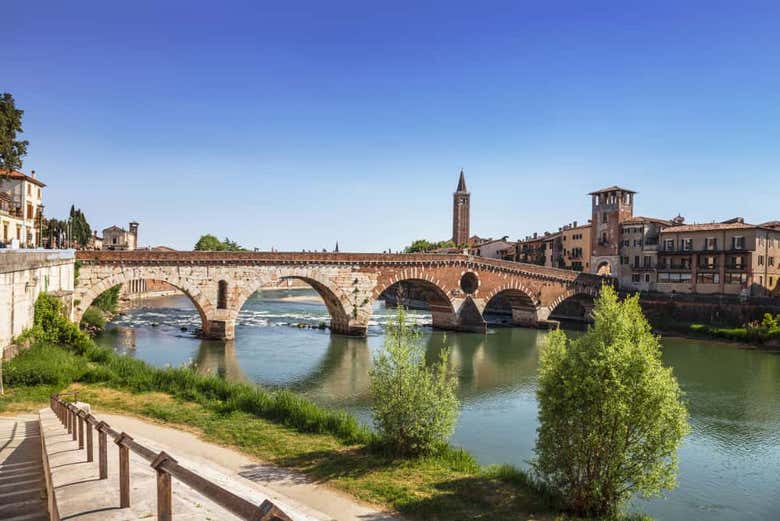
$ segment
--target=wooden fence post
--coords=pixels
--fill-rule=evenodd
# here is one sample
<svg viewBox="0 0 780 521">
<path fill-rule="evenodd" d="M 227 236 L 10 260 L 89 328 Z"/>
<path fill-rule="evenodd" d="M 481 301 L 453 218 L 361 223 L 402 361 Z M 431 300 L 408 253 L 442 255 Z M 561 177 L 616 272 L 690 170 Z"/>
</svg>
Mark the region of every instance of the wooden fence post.
<svg viewBox="0 0 780 521">
<path fill-rule="evenodd" d="M 87 462 L 94 462 L 94 455 L 93 432 L 93 427 L 91 421 L 93 418 L 90 414 L 85 418 L 87 433 L 86 431 L 87 454 Z"/>
<path fill-rule="evenodd" d="M 70 410 L 69 406 L 65 406 L 65 414 L 67 429 L 68 434 L 72 433 L 72 426 Z"/>
<path fill-rule="evenodd" d="M 99 448 L 99 479 L 107 479 L 108 475 L 107 454 L 107 435 L 105 431 L 107 424 L 101 420 L 96 427 L 98 432 Z"/>
<path fill-rule="evenodd" d="M 75 410 L 75 406 L 71 405 L 70 412 L 71 416 L 72 434 L 72 441 L 76 441 L 78 437 L 77 420 L 77 416 Z"/>
<path fill-rule="evenodd" d="M 82 410 L 77 411 L 78 421 L 78 446 L 80 450 L 84 448 L 85 444 L 84 431 L 84 416 L 86 412 Z"/>
<path fill-rule="evenodd" d="M 120 496 L 120 508 L 128 508 L 130 505 L 130 482 L 129 459 L 129 449 L 124 443 L 133 439 L 123 431 L 115 441 L 119 448 L 119 474 Z"/>
<path fill-rule="evenodd" d="M 172 479 L 170 473 L 163 467 L 167 463 L 176 463 L 176 460 L 162 450 L 150 464 L 156 470 L 157 476 L 157 521 L 172 521 L 173 517 L 172 492 Z"/>
</svg>

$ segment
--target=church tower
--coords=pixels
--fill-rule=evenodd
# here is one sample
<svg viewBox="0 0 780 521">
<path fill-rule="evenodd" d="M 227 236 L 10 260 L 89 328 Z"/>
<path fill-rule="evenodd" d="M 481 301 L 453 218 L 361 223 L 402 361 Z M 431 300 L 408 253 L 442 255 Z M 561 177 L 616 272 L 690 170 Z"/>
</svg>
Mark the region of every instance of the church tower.
<svg viewBox="0 0 780 521">
<path fill-rule="evenodd" d="M 465 178 L 463 170 L 461 169 L 457 188 L 453 195 L 453 233 L 452 240 L 456 246 L 462 246 L 467 244 L 469 239 L 469 218 L 470 194 L 466 187 Z"/>
</svg>

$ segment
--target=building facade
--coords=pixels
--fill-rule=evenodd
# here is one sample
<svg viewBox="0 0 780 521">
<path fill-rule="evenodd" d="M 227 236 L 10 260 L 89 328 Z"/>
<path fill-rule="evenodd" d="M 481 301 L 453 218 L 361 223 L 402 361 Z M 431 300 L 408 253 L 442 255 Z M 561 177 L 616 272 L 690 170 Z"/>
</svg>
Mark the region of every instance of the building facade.
<svg viewBox="0 0 780 521">
<path fill-rule="evenodd" d="M 0 176 L 0 246 L 8 247 L 34 248 L 40 246 L 40 232 L 42 227 L 43 211 L 43 205 L 42 190 L 46 185 L 37 179 L 34 170 L 29 176 L 17 171 L 13 171 Z"/>
<path fill-rule="evenodd" d="M 128 251 L 137 249 L 138 245 L 138 228 L 139 224 L 136 222 L 130 222 L 128 231 L 118 226 L 112 226 L 103 230 L 102 245 L 102 249 L 107 250 L 124 250 Z"/>
<path fill-rule="evenodd" d="M 591 240 L 591 251 L 590 272 L 620 278 L 621 222 L 633 216 L 634 191 L 616 186 L 589 193 L 592 199 Z"/>
<path fill-rule="evenodd" d="M 626 219 L 621 224 L 620 274 L 619 281 L 621 287 L 642 291 L 655 291 L 657 279 L 658 251 L 661 231 L 666 228 L 682 222 L 681 216 L 672 221 L 654 218 L 637 216 Z"/>
<path fill-rule="evenodd" d="M 658 253 L 657 291 L 685 293 L 715 293 L 760 296 L 770 295 L 776 291 L 780 274 L 780 230 L 771 227 L 744 223 L 741 217 L 720 223 L 684 225 L 661 229 Z"/>
<path fill-rule="evenodd" d="M 470 194 L 467 189 L 463 170 L 461 170 L 458 183 L 456 190 L 453 194 L 453 231 L 452 240 L 456 246 L 464 246 L 469 243 L 470 231 Z"/>
<path fill-rule="evenodd" d="M 591 224 L 579 225 L 575 220 L 572 224 L 563 226 L 560 233 L 560 240 L 561 258 L 560 267 L 577 271 L 582 271 L 589 272 L 590 268 L 591 253 L 590 249 L 591 243 Z"/>
</svg>

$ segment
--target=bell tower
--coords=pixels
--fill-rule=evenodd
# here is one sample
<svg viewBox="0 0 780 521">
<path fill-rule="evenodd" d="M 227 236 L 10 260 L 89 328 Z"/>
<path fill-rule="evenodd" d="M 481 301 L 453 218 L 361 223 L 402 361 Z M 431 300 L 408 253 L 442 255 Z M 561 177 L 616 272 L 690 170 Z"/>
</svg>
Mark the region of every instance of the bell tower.
<svg viewBox="0 0 780 521">
<path fill-rule="evenodd" d="M 470 194 L 466 187 L 465 178 L 463 170 L 461 169 L 457 188 L 453 195 L 453 233 L 452 240 L 456 246 L 462 246 L 468 244 L 469 234 L 470 204 Z"/>
</svg>

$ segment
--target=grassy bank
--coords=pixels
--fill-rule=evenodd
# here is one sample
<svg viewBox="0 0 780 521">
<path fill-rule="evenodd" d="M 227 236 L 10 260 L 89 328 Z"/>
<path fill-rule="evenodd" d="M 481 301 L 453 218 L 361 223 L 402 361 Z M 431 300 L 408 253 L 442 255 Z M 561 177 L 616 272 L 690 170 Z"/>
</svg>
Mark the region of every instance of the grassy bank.
<svg viewBox="0 0 780 521">
<path fill-rule="evenodd" d="M 741 327 L 724 326 L 695 323 L 667 321 L 655 325 L 659 331 L 695 338 L 706 338 L 724 340 L 757 346 L 780 347 L 780 327 L 776 326 L 775 318 L 757 323 L 747 324 Z"/>
<path fill-rule="evenodd" d="M 556 500 L 524 473 L 508 466 L 480 467 L 466 451 L 443 445 L 432 456 L 409 459 L 393 458 L 384 453 L 375 435 L 346 413 L 324 409 L 297 395 L 286 391 L 271 392 L 248 384 L 227 382 L 215 376 L 199 375 L 187 368 L 159 369 L 96 346 L 88 336 L 61 316 L 56 300 L 44 298 L 37 303 L 35 326 L 26 336 L 34 345 L 5 366 L 5 378 L 10 393 L 0 399 L 0 412 L 32 411 L 47 404 L 50 394 L 66 389 L 80 389 L 80 398 L 103 410 L 143 416 L 199 432 L 210 441 L 232 446 L 267 461 L 302 472 L 314 479 L 350 493 L 357 498 L 386 506 L 412 519 L 439 520 L 495 519 L 506 520 L 563 518 L 556 514 Z"/>
</svg>

